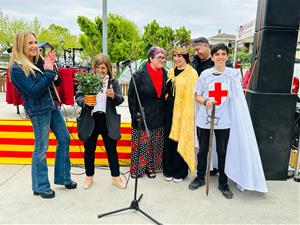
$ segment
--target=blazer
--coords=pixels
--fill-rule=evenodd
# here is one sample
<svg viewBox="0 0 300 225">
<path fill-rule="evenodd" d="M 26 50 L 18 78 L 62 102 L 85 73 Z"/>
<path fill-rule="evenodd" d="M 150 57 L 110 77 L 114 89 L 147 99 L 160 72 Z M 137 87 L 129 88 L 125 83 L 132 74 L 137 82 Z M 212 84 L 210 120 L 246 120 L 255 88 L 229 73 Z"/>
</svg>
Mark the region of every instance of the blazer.
<svg viewBox="0 0 300 225">
<path fill-rule="evenodd" d="M 129 85 L 128 94 L 128 101 L 130 113 L 131 113 L 132 125 L 133 128 L 138 128 L 137 115 L 140 111 L 132 79 L 135 79 L 136 84 L 141 104 L 144 109 L 146 119 L 146 123 L 149 129 L 156 129 L 164 125 L 165 98 L 164 97 L 166 93 L 166 88 L 167 72 L 163 67 L 163 77 L 162 82 L 163 82 L 161 95 L 158 99 L 155 88 L 153 84 L 150 76 L 148 72 L 145 63 L 142 68 L 134 73 Z M 143 127 L 144 130 L 144 124 Z"/>
<path fill-rule="evenodd" d="M 124 97 L 122 96 L 121 89 L 119 83 L 117 79 L 112 79 L 114 80 L 110 80 L 109 85 L 112 84 L 112 87 L 114 91 L 115 95 L 114 99 L 107 97 L 106 106 L 106 124 L 108 132 L 108 135 L 111 139 L 116 140 L 120 139 L 121 137 L 120 129 L 121 115 L 117 114 L 116 107 L 117 106 L 121 104 L 124 100 Z M 75 99 L 77 103 L 80 107 L 86 107 L 84 108 L 90 111 L 94 108 L 89 106 L 84 105 L 84 96 L 83 92 L 79 90 L 76 94 Z M 91 113 L 85 113 L 86 116 L 91 116 Z M 89 124 L 85 124 L 85 126 L 89 126 Z M 97 126 L 96 123 L 95 126 Z"/>
</svg>

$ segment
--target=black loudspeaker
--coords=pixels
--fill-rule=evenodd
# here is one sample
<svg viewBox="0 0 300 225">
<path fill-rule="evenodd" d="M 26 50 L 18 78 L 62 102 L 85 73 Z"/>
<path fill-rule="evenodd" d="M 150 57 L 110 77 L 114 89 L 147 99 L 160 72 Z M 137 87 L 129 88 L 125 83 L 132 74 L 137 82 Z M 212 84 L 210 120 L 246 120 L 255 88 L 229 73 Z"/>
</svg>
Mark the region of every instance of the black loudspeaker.
<svg viewBox="0 0 300 225">
<path fill-rule="evenodd" d="M 296 102 L 296 94 L 279 94 L 259 93 L 250 90 L 246 92 L 246 97 L 248 104 L 256 137 L 257 139 L 259 149 L 266 180 L 285 180 L 287 179 L 290 150 L 291 143 L 294 125 Z"/>
<path fill-rule="evenodd" d="M 293 76 L 293 71 L 295 55 L 297 43 L 298 30 L 283 30 L 265 29 L 259 31 L 255 33 L 253 49 L 252 62 L 252 67 L 253 71 L 250 82 L 249 87 L 252 90 L 261 92 L 282 93 L 290 93 L 292 80 Z"/>
<path fill-rule="evenodd" d="M 300 1 L 298 0 L 259 0 L 257 7 L 256 31 L 266 28 L 289 29 L 295 29 L 295 30 L 299 29 L 300 12 Z"/>
</svg>

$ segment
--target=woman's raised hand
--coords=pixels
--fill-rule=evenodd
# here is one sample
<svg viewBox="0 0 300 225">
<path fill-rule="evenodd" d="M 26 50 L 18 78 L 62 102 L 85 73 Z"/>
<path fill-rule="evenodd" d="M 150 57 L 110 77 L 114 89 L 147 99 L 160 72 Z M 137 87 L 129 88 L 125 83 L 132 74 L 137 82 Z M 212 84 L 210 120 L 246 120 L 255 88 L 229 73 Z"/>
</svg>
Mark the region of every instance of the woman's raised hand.
<svg viewBox="0 0 300 225">
<path fill-rule="evenodd" d="M 109 98 L 110 97 L 114 99 L 114 91 L 112 85 L 110 85 L 106 92 L 106 94 Z"/>
<path fill-rule="evenodd" d="M 55 61 L 55 54 L 54 50 L 53 50 L 49 52 L 48 55 L 45 56 L 44 61 L 44 69 L 47 70 L 53 70 L 54 65 Z"/>
</svg>

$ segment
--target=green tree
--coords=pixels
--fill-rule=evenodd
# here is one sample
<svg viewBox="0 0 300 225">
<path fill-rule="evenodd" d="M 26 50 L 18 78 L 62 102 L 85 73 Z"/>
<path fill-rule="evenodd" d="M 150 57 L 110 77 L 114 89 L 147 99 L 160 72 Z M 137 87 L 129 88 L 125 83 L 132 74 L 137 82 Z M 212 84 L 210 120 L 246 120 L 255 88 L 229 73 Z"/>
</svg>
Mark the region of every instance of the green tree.
<svg viewBox="0 0 300 225">
<path fill-rule="evenodd" d="M 0 11 L 0 51 L 3 51 L 9 47 L 11 43 L 11 40 L 9 40 L 7 33 L 9 30 L 9 20 L 8 16 L 4 15 L 2 11 Z"/>
<path fill-rule="evenodd" d="M 102 32 L 100 34 L 100 30 L 102 30 L 102 21 L 98 16 L 95 20 L 95 22 L 93 22 L 89 19 L 83 16 L 78 16 L 77 21 L 78 25 L 79 23 L 80 30 L 84 33 L 79 35 L 79 42 L 83 48 L 84 49 L 83 54 L 92 57 L 96 55 L 100 50 L 102 47 L 100 39 Z"/>
<path fill-rule="evenodd" d="M 80 45 L 76 36 L 71 34 L 69 30 L 66 28 L 55 24 L 51 24 L 48 28 L 43 28 L 40 33 L 38 37 L 38 40 L 42 42 L 47 42 L 51 44 L 55 49 L 57 57 L 61 57 L 62 55 L 62 48 L 61 43 L 63 40 L 64 44 L 63 48 L 67 49 L 76 47 L 76 48 L 80 47 Z"/>
<path fill-rule="evenodd" d="M 190 42 L 191 40 L 191 31 L 188 30 L 183 26 L 175 30 L 174 35 L 174 39 L 180 41 L 186 42 Z"/>
<path fill-rule="evenodd" d="M 142 38 L 143 43 L 144 57 L 145 57 L 147 52 L 152 46 L 156 46 L 156 45 L 166 49 L 168 53 L 169 51 L 168 57 L 170 57 L 171 49 L 173 48 L 174 42 L 180 41 L 189 42 L 191 39 L 190 34 L 191 32 L 187 30 L 186 29 L 185 27 L 181 27 L 175 30 L 172 30 L 172 28 L 168 26 L 160 27 L 156 20 L 153 20 L 152 22 L 144 26 L 144 32 Z"/>
<path fill-rule="evenodd" d="M 54 24 L 51 25 L 47 28 L 43 28 L 43 27 L 36 17 L 32 22 L 27 22 L 21 19 L 10 18 L 6 15 L 0 10 L 0 52 L 5 50 L 12 45 L 15 34 L 19 31 L 31 31 L 37 35 L 39 41 L 43 41 L 48 42 L 56 48 L 57 55 L 59 56 L 61 52 L 61 49 L 59 45 L 60 41 L 63 40 L 65 41 L 65 48 L 75 47 L 79 47 L 79 43 L 77 37 L 71 34 L 68 29 Z"/>
<path fill-rule="evenodd" d="M 139 48 L 141 45 L 137 26 L 132 22 L 125 18 L 121 16 L 113 14 L 109 14 L 107 22 L 108 26 L 108 53 L 110 57 L 113 62 L 118 62 L 128 58 L 136 56 L 139 57 L 140 52 L 141 52 Z M 79 16 L 77 19 L 77 22 L 83 34 L 80 34 L 79 39 L 80 43 L 84 49 L 84 54 L 92 57 L 101 52 L 102 50 L 102 20 L 100 17 L 96 17 L 93 21 L 83 16 Z"/>
<path fill-rule="evenodd" d="M 144 26 L 144 32 L 142 38 L 144 48 L 144 52 L 146 55 L 146 53 L 152 46 L 159 45 L 159 41 L 160 37 L 157 35 L 160 31 L 161 28 L 160 27 L 156 20 L 153 20 L 152 22 Z"/>
<path fill-rule="evenodd" d="M 30 25 L 31 28 L 29 29 L 39 37 L 42 30 L 42 27 L 40 23 L 36 17 L 34 20 Z"/>
<path fill-rule="evenodd" d="M 27 30 L 33 30 L 32 27 L 34 23 L 35 28 L 37 29 L 39 23 L 36 18 L 33 24 L 24 21 L 20 19 L 11 18 L 13 19 L 11 19 L 0 10 L 0 51 L 4 51 L 11 46 L 15 35 L 18 31 Z"/>
</svg>

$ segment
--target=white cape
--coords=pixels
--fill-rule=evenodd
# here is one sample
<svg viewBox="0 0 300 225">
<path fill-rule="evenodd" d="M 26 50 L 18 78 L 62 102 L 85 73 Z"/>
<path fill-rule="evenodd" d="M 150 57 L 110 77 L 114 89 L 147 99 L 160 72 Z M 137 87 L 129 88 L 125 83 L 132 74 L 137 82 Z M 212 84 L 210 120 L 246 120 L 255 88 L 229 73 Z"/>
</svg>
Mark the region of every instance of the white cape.
<svg viewBox="0 0 300 225">
<path fill-rule="evenodd" d="M 225 167 L 225 174 L 238 185 L 239 189 L 243 190 L 244 189 L 262 192 L 268 192 L 258 147 L 252 123 L 247 103 L 238 77 L 230 77 L 230 88 L 233 96 L 230 99 L 230 117 L 235 119 L 231 119 L 230 135 L 228 143 Z"/>
</svg>

